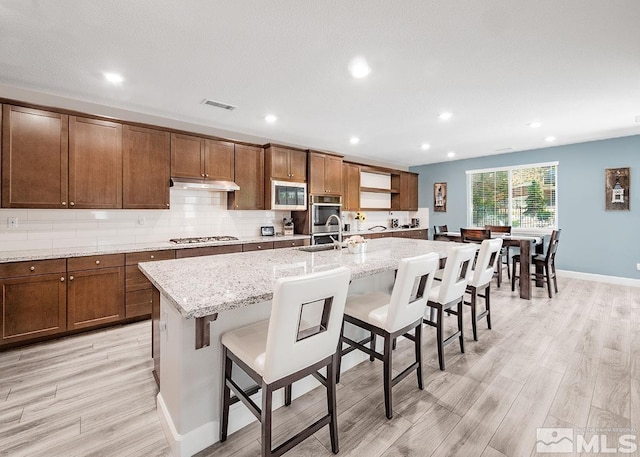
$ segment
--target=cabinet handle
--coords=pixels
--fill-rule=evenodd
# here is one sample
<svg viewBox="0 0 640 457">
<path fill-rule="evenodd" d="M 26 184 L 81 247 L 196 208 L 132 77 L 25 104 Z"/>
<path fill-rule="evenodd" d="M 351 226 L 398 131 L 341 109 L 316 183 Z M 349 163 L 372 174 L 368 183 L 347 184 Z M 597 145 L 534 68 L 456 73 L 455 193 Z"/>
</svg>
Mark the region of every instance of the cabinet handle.
<svg viewBox="0 0 640 457">
<path fill-rule="evenodd" d="M 235 207 L 238 208 L 240 206 L 236 204 Z"/>
<path fill-rule="evenodd" d="M 165 205 L 168 207 L 171 205 L 168 203 Z"/>
<path fill-rule="evenodd" d="M 205 174 L 203 173 L 202 172 L 201 177 L 205 177 Z"/>
<path fill-rule="evenodd" d="M 75 206 L 75 203 L 74 202 L 70 202 L 70 206 Z"/>
<path fill-rule="evenodd" d="M 259 251 L 262 247 L 261 246 L 257 246 L 257 248 Z"/>
<path fill-rule="evenodd" d="M 71 281 L 75 280 L 74 279 L 74 276 L 70 276 L 69 279 Z"/>
<path fill-rule="evenodd" d="M 66 201 L 61 202 L 62 205 L 65 206 L 66 206 Z"/>
<path fill-rule="evenodd" d="M 156 257 L 153 255 L 151 255 L 150 258 L 153 259 Z"/>
<path fill-rule="evenodd" d="M 63 277 L 61 277 L 60 280 L 62 282 L 64 282 L 65 278 Z"/>
<path fill-rule="evenodd" d="M 35 271 L 35 266 L 31 266 L 30 269 L 30 271 Z"/>
<path fill-rule="evenodd" d="M 95 262 L 97 266 L 98 265 L 100 264 L 100 260 L 96 260 Z"/>
<path fill-rule="evenodd" d="M 203 175 L 206 177 L 209 177 L 209 175 L 207 174 Z"/>
</svg>

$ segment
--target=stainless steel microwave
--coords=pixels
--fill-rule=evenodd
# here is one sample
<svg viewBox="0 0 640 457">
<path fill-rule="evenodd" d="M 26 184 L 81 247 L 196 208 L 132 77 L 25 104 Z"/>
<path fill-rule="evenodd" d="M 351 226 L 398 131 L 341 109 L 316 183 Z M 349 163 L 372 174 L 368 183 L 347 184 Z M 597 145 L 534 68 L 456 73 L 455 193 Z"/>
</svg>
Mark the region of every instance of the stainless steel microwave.
<svg viewBox="0 0 640 457">
<path fill-rule="evenodd" d="M 307 209 L 307 187 L 305 183 L 271 180 L 271 209 L 278 210 L 292 210 L 303 211 Z"/>
</svg>

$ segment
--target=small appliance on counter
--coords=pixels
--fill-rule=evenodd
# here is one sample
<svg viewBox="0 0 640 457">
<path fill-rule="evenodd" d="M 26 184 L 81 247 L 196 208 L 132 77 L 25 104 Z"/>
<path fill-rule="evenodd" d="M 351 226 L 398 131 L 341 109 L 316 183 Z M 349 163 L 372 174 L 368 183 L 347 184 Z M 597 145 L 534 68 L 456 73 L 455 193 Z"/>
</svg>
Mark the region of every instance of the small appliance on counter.
<svg viewBox="0 0 640 457">
<path fill-rule="evenodd" d="M 391 218 L 391 222 L 390 227 L 394 229 L 399 227 L 399 220 L 395 218 L 393 218 L 392 220 Z"/>
<path fill-rule="evenodd" d="M 421 227 L 420 226 L 420 219 L 418 218 L 412 218 L 411 221 L 411 226 L 415 228 Z"/>
<path fill-rule="evenodd" d="M 283 233 L 285 236 L 294 234 L 294 225 L 293 218 L 289 218 L 285 217 L 283 219 Z"/>
<path fill-rule="evenodd" d="M 261 229 L 261 235 L 264 236 L 273 236 L 275 235 L 275 231 L 274 226 L 262 226 Z"/>
</svg>

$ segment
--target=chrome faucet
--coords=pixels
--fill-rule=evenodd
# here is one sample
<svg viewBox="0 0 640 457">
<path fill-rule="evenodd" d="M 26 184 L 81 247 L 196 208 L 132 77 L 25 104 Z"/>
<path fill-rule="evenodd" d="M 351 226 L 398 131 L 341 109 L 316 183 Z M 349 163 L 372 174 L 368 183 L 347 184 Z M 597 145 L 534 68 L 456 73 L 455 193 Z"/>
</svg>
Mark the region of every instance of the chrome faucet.
<svg viewBox="0 0 640 457">
<path fill-rule="evenodd" d="M 337 215 L 335 214 L 331 214 L 328 218 L 325 224 L 326 227 L 328 228 L 332 219 L 332 218 L 336 218 L 338 222 L 338 238 L 337 242 L 331 235 L 330 237 L 333 241 L 334 249 L 341 249 L 342 247 L 342 240 L 343 230 L 341 218 Z"/>
</svg>

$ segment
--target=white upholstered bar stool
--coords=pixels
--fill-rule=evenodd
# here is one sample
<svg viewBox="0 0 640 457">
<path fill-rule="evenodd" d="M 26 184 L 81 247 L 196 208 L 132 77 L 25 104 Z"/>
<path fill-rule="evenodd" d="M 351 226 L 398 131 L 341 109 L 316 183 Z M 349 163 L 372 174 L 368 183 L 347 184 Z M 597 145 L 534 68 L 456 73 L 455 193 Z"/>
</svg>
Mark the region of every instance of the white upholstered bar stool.
<svg viewBox="0 0 640 457">
<path fill-rule="evenodd" d="M 442 281 L 432 288 L 429 293 L 426 310 L 424 316 L 424 323 L 437 329 L 437 346 L 440 370 L 445 370 L 444 347 L 454 341 L 458 336 L 461 352 L 464 353 L 462 310 L 465 291 L 472 272 L 471 266 L 478 246 L 470 243 L 468 246 L 460 246 L 452 248 L 448 251 L 445 267 L 442 273 Z M 457 315 L 458 330 L 444 339 L 443 319 L 445 310 L 449 314 Z"/>
<path fill-rule="evenodd" d="M 348 346 L 341 351 L 342 356 L 356 349 L 369 354 L 372 361 L 376 358 L 383 361 L 385 407 L 386 417 L 391 419 L 393 415 L 392 406 L 392 387 L 415 370 L 419 389 L 423 390 L 421 346 L 422 323 L 427 297 L 432 285 L 434 274 L 440 261 L 437 254 L 432 253 L 401 260 L 391 295 L 381 292 L 375 292 L 349 296 L 346 303 L 344 321 L 370 332 L 370 337 L 358 342 L 344 335 L 344 324 L 341 341 Z M 415 346 L 415 362 L 392 379 L 392 344 L 395 338 L 402 335 L 413 341 Z M 375 341 L 377 334 L 384 339 L 382 355 L 375 351 Z M 413 329 L 414 335 L 408 334 Z M 369 347 L 364 345 L 369 342 Z"/>
<path fill-rule="evenodd" d="M 499 238 L 484 240 L 481 244 L 479 252 L 474 269 L 467 285 L 466 290 L 470 295 L 470 301 L 463 302 L 471 307 L 472 327 L 474 341 L 478 341 L 477 332 L 477 322 L 481 319 L 486 317 L 488 328 L 491 329 L 490 303 L 490 289 L 496 266 L 501 255 L 501 251 L 503 240 Z M 485 306 L 485 310 L 478 314 L 477 311 L 477 297 L 484 298 Z M 483 295 L 478 292 L 483 290 Z"/>
<path fill-rule="evenodd" d="M 280 456 L 326 425 L 329 425 L 332 449 L 334 453 L 338 452 L 336 400 L 336 368 L 339 355 L 337 351 L 350 275 L 350 269 L 342 267 L 333 270 L 295 277 L 278 279 L 275 284 L 270 319 L 240 328 L 223 334 L 221 338 L 225 367 L 223 381 L 224 386 L 220 440 L 226 441 L 230 405 L 239 400 L 252 412 L 261 423 L 261 435 L 262 457 Z M 326 388 L 328 413 L 308 427 L 272 450 L 272 393 L 281 388 L 285 388 L 285 404 L 291 404 L 291 383 L 313 374 Z M 231 378 L 234 364 L 251 377 L 262 390 L 262 408 L 258 407 L 249 397 L 252 392 L 246 392 Z M 316 307 L 318 323 L 304 321 L 306 311 Z M 325 366 L 327 370 L 326 378 L 317 372 Z M 232 390 L 236 397 L 231 399 Z"/>
</svg>

